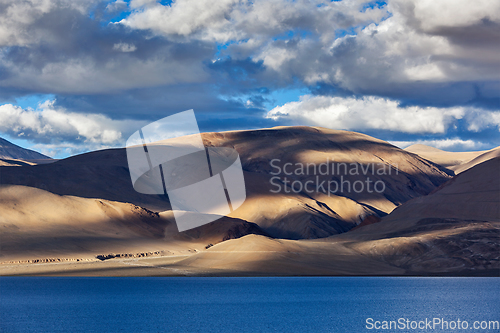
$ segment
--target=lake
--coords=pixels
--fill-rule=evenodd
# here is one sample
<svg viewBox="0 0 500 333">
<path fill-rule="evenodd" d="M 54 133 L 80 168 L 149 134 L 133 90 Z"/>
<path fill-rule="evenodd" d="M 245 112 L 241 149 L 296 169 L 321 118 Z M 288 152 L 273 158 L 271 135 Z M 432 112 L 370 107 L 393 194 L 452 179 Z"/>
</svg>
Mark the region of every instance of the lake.
<svg viewBox="0 0 500 333">
<path fill-rule="evenodd" d="M 0 282 L 0 332 L 295 332 L 422 332 L 474 331 L 475 322 L 479 332 L 499 332 L 500 330 L 491 328 L 492 322 L 500 320 L 500 278 L 386 277 L 264 277 L 232 278 L 228 277 L 102 278 L 72 277 L 1 277 Z M 429 329 L 429 322 L 436 325 Z M 391 329 L 381 329 L 391 325 Z"/>
</svg>

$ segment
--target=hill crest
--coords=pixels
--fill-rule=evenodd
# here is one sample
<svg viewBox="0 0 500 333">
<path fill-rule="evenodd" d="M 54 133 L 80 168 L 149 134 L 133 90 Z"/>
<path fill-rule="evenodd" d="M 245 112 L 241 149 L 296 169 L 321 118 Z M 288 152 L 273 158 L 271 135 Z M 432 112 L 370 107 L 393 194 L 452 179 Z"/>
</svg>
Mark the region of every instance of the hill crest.
<svg viewBox="0 0 500 333">
<path fill-rule="evenodd" d="M 14 144 L 0 137 L 0 158 L 3 159 L 26 160 L 48 159 L 52 159 L 47 156 L 33 150 L 24 148 Z"/>
</svg>

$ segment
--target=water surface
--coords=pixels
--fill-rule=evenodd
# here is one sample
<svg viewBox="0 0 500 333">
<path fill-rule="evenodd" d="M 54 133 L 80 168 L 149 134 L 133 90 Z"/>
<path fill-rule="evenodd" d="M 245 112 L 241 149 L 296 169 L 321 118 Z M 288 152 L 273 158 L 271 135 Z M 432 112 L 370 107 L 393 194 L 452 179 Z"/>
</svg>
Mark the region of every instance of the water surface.
<svg viewBox="0 0 500 333">
<path fill-rule="evenodd" d="M 448 321 L 467 320 L 470 327 L 475 320 L 500 320 L 500 278 L 422 278 L 400 277 L 311 277 L 207 278 L 97 278 L 75 277 L 1 277 L 0 282 L 0 332 L 261 332 L 371 332 L 366 327 L 368 317 L 378 321 L 405 319 L 418 321 L 438 317 Z M 494 332 L 498 330 L 480 330 L 480 332 Z M 443 332 L 447 330 L 424 330 Z M 403 332 L 408 330 L 389 330 Z"/>
</svg>

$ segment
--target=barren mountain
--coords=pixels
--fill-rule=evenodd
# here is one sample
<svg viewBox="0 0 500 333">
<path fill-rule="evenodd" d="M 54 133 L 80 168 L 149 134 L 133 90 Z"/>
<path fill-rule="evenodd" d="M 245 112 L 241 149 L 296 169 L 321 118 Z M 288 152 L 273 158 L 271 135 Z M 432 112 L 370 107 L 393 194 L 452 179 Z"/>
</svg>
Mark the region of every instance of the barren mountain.
<svg viewBox="0 0 500 333">
<path fill-rule="evenodd" d="M 479 155 L 473 159 L 467 162 L 455 167 L 454 168 L 455 173 L 458 174 L 462 172 L 471 168 L 476 165 L 486 161 L 500 156 L 500 147 L 499 147 L 492 149 L 483 153 Z"/>
<path fill-rule="evenodd" d="M 254 224 L 226 217 L 196 229 L 181 233 L 178 232 L 171 212 L 156 213 L 135 205 L 98 199 L 89 199 L 72 196 L 60 196 L 43 190 L 30 187 L 13 185 L 0 185 L 0 262 L 53 259 L 74 260 L 78 259 L 95 260 L 97 256 L 134 256 L 142 253 L 161 255 L 190 253 L 202 250 L 208 245 L 216 244 L 222 241 L 243 236 L 252 233 L 266 235 Z"/>
<path fill-rule="evenodd" d="M 11 159 L 28 160 L 47 159 L 51 158 L 35 151 L 28 149 L 23 148 L 12 143 L 0 137 L 0 159 Z"/>
<path fill-rule="evenodd" d="M 339 235 L 338 239 L 349 239 L 349 247 L 363 253 L 379 258 L 392 265 L 406 269 L 408 273 L 432 272 L 436 273 L 449 272 L 473 273 L 477 271 L 488 271 L 494 275 L 500 273 L 500 156 L 479 164 L 460 174 L 429 195 L 411 200 L 396 209 L 379 223 L 367 226 L 343 235 Z"/>
<path fill-rule="evenodd" d="M 468 169 L 477 164 L 500 155 L 500 147 L 495 148 L 487 151 L 454 152 L 445 151 L 432 147 L 420 144 L 415 144 L 404 149 L 404 150 L 418 155 L 426 159 L 451 170 L 456 174 L 458 174 Z"/>
<path fill-rule="evenodd" d="M 316 240 L 294 240 L 272 239 L 256 235 L 251 235 L 218 244 L 206 250 L 176 262 L 175 267 L 182 268 L 186 273 L 195 274 L 208 271 L 238 275 L 270 274 L 275 275 L 473 275 L 499 276 L 500 272 L 500 170 L 500 158 L 496 158 L 478 165 L 454 178 L 430 195 L 411 200 L 399 207 L 380 222 L 338 235 Z"/>
<path fill-rule="evenodd" d="M 452 179 L 436 165 L 379 140 L 357 133 L 311 128 L 296 127 L 264 130 L 204 134 L 205 145 L 234 147 L 241 155 L 247 189 L 247 201 L 230 216 L 179 234 L 174 223 L 172 211 L 154 212 L 133 204 L 102 198 L 84 198 L 76 192 L 110 197 L 122 195 L 126 197 L 132 191 L 123 150 L 112 150 L 89 153 L 46 165 L 10 167 L 0 167 L 8 181 L 48 187 L 49 191 L 26 186 L 0 185 L 1 270 L 3 274 L 150 275 L 439 275 L 499 275 L 500 247 L 500 157 L 490 159 L 467 170 Z M 398 166 L 398 174 L 387 175 L 369 171 L 366 175 L 385 182 L 387 191 L 382 193 L 309 193 L 305 191 L 272 193 L 271 177 L 285 175 L 274 172 L 275 166 L 291 171 L 295 180 L 312 180 L 311 175 L 296 173 L 302 163 L 323 163 L 328 160 L 337 163 L 356 163 L 364 166 L 375 160 L 383 165 Z M 52 258 L 60 259 L 62 263 L 38 265 L 4 263 L 11 261 L 45 261 Z M 132 196 L 133 200 L 143 200 L 154 203 L 157 198 Z M 364 217 L 364 222 L 353 230 L 348 230 Z M 71 191 L 75 194 L 58 195 L 56 191 Z M 351 181 L 362 178 L 358 175 L 347 175 Z M 313 239 L 280 239 L 278 235 L 293 238 L 317 238 Z M 320 174 L 320 180 L 338 175 Z M 114 186 L 108 177 L 119 183 Z M 76 264 L 77 259 L 85 262 Z"/>
<path fill-rule="evenodd" d="M 399 205 L 413 198 L 428 194 L 449 178 L 445 171 L 423 159 L 380 140 L 358 133 L 310 127 L 282 127 L 271 129 L 202 134 L 206 146 L 231 147 L 237 150 L 241 158 L 247 190 L 247 201 L 229 216 L 258 224 L 262 229 L 273 237 L 295 239 L 324 237 L 348 231 L 369 216 L 382 217 Z M 51 164 L 11 168 L 3 168 L 0 177 L 0 184 L 22 185 L 43 189 L 55 194 L 131 203 L 158 212 L 170 210 L 170 205 L 166 196 L 140 194 L 133 189 L 130 179 L 125 149 L 111 149 L 74 156 Z M 356 191 L 354 184 L 365 187 L 368 179 L 371 183 L 371 190 Z M 294 188 L 285 182 L 296 182 Z M 328 172 L 319 168 L 322 163 Z M 379 191 L 373 190 L 376 183 Z M 298 185 L 305 186 L 301 190 Z"/>
<path fill-rule="evenodd" d="M 369 216 L 381 217 L 389 213 L 397 206 L 413 198 L 428 194 L 450 177 L 443 168 L 378 139 L 355 132 L 339 131 L 315 127 L 279 127 L 254 131 L 240 131 L 204 134 L 205 146 L 232 147 L 239 152 L 245 172 L 248 200 L 231 215 L 257 224 L 274 237 L 293 239 L 324 237 L 348 231 Z M 374 190 L 374 184 L 383 185 L 383 191 Z M 367 181 L 371 181 L 372 189 L 368 190 Z"/>
</svg>

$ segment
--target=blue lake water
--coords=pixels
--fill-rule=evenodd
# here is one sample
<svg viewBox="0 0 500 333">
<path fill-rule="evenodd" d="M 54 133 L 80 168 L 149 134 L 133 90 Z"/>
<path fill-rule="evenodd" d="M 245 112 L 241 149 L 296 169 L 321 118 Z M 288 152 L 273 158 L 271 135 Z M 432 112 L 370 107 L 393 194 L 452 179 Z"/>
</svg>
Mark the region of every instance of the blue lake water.
<svg viewBox="0 0 500 333">
<path fill-rule="evenodd" d="M 486 323 L 500 320 L 500 278 L 332 277 L 268 277 L 246 278 L 116 278 L 50 277 L 1 277 L 0 282 L 0 332 L 286 332 L 456 332 L 475 331 L 472 326 L 475 321 Z M 430 329 L 402 329 L 400 317 L 405 324 L 438 318 L 451 324 L 459 319 L 463 328 L 466 320 L 469 329 L 446 329 L 443 323 Z M 400 324 L 399 329 L 375 330 L 376 320 L 382 325 L 384 320 Z M 500 332 L 496 329 L 479 329 L 478 332 Z"/>
</svg>

